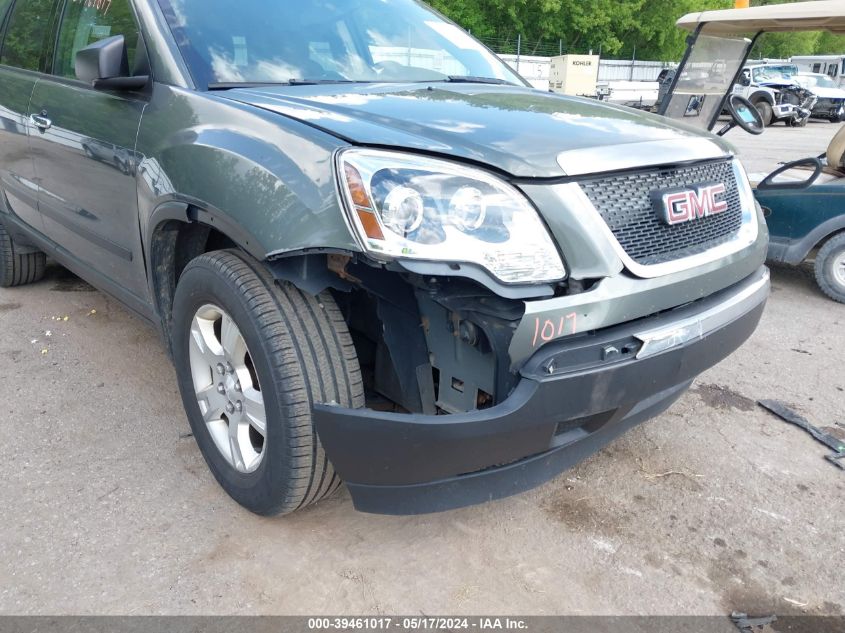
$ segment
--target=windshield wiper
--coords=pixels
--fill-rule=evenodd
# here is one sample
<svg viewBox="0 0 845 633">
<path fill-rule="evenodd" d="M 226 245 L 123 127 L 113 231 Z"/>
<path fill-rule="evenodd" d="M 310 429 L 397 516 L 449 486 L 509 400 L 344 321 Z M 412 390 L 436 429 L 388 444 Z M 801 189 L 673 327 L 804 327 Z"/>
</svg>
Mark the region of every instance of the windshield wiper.
<svg viewBox="0 0 845 633">
<path fill-rule="evenodd" d="M 297 86 L 320 85 L 347 84 L 353 84 L 372 83 L 370 82 L 349 80 L 333 79 L 292 79 L 285 82 L 218 82 L 208 84 L 208 91 L 218 91 L 245 88 L 255 88 L 275 86 Z"/>
<path fill-rule="evenodd" d="M 373 82 L 338 79 L 309 79 L 292 79 L 286 84 L 291 86 L 302 85 L 321 85 L 344 84 L 350 84 L 371 83 Z"/>
<path fill-rule="evenodd" d="M 445 81 L 452 83 L 470 83 L 479 84 L 502 85 L 517 85 L 504 79 L 476 76 L 449 75 Z"/>
</svg>

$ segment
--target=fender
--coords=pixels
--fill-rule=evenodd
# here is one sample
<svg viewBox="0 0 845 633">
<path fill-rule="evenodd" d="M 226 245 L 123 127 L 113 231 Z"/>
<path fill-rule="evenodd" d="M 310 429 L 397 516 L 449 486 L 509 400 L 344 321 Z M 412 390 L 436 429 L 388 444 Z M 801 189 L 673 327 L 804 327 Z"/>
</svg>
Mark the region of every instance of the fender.
<svg viewBox="0 0 845 633">
<path fill-rule="evenodd" d="M 765 101 L 774 107 L 775 103 L 775 98 L 770 90 L 762 89 L 758 89 L 749 96 L 749 101 L 755 103 L 761 101 Z"/>
<path fill-rule="evenodd" d="M 269 255 L 314 249 L 333 249 L 356 252 L 360 250 L 346 222 L 331 169 L 339 140 L 306 124 L 262 109 L 221 98 L 157 84 L 140 126 L 137 148 L 141 158 L 138 171 L 140 223 L 148 246 L 155 228 L 166 219 L 199 222 L 215 227 L 260 261 Z"/>
</svg>

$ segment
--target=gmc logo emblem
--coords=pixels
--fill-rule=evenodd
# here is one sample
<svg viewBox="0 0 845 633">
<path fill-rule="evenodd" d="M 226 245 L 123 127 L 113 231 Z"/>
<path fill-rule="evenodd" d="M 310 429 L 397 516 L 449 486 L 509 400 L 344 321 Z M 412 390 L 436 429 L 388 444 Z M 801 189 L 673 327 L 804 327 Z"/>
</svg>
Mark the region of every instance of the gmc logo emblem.
<svg viewBox="0 0 845 633">
<path fill-rule="evenodd" d="M 659 194 L 662 200 L 662 218 L 668 225 L 676 225 L 701 219 L 728 211 L 728 204 L 726 200 L 716 198 L 726 193 L 726 186 L 721 183 L 701 187 L 696 190 L 677 191 L 663 194 Z"/>
</svg>

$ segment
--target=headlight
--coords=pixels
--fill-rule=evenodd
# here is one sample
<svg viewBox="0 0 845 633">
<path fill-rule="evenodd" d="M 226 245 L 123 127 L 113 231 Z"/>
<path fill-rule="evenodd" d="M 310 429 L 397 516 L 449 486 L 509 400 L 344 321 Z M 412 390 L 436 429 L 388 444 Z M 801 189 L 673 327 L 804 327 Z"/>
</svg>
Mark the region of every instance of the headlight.
<svg viewBox="0 0 845 633">
<path fill-rule="evenodd" d="M 348 150 L 341 153 L 338 161 L 340 187 L 351 222 L 368 252 L 380 259 L 407 259 L 476 264 L 484 268 L 501 282 L 510 284 L 554 282 L 565 278 L 566 272 L 560 256 L 537 212 L 519 191 L 491 174 L 445 161 L 393 152 L 370 150 Z"/>
</svg>

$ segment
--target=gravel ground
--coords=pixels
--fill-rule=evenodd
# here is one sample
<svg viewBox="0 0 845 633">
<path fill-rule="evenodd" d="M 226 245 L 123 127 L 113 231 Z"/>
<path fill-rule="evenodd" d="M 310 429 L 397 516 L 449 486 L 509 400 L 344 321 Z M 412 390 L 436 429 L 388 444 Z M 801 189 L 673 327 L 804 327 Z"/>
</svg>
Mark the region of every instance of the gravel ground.
<svg viewBox="0 0 845 633">
<path fill-rule="evenodd" d="M 113 301 L 57 267 L 45 281 L 28 288 L 0 291 L 0 379 L 4 420 L 0 427 L 0 614 L 392 614 L 723 614 L 731 612 L 843 614 L 845 603 L 842 563 L 845 550 L 845 474 L 824 460 L 825 448 L 755 406 L 755 399 L 778 397 L 821 426 L 845 432 L 845 377 L 836 359 L 845 345 L 845 308 L 822 297 L 805 269 L 774 269 L 774 293 L 760 329 L 744 348 L 707 374 L 667 414 L 634 430 L 585 463 L 532 492 L 495 503 L 432 516 L 396 518 L 356 514 L 345 491 L 295 517 L 259 519 L 236 506 L 216 485 L 188 432 L 170 364 L 154 332 Z M 803 131 L 776 126 L 757 139 L 736 131 L 730 134 L 753 172 L 773 168 L 777 161 L 820 153 L 837 127 L 813 123 Z"/>
</svg>

